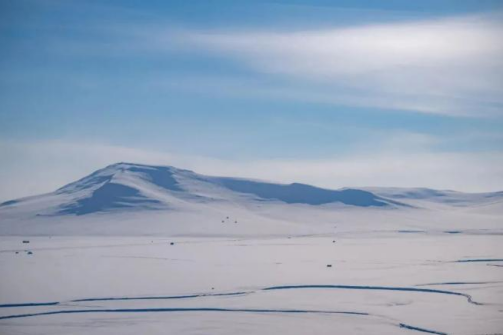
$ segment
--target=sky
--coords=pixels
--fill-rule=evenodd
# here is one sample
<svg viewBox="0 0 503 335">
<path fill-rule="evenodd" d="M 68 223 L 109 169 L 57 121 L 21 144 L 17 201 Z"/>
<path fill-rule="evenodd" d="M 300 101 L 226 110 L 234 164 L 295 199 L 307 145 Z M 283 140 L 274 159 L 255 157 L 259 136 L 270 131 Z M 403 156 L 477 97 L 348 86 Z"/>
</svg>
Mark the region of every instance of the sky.
<svg viewBox="0 0 503 335">
<path fill-rule="evenodd" d="M 0 1 L 0 201 L 48 192 L 107 165 L 121 161 L 175 166 L 206 174 L 247 177 L 288 183 L 301 182 L 329 188 L 374 186 L 423 187 L 474 192 L 503 191 L 503 1 L 468 0 L 376 1 L 273 0 L 267 1 L 204 0 L 38 1 Z"/>
</svg>

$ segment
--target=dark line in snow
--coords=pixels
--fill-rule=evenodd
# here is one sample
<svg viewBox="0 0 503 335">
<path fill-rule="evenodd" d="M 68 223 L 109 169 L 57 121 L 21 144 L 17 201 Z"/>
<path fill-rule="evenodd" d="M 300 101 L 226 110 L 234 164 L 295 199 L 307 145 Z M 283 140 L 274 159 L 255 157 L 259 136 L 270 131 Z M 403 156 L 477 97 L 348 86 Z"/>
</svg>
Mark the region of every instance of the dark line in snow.
<svg viewBox="0 0 503 335">
<path fill-rule="evenodd" d="M 460 260 L 454 261 L 457 263 L 461 263 L 478 262 L 503 262 L 503 259 L 468 259 L 464 260 Z"/>
<path fill-rule="evenodd" d="M 28 307 L 47 306 L 53 306 L 58 305 L 61 303 L 59 302 L 44 302 L 40 303 L 24 303 L 8 304 L 4 304 L 0 305 L 0 308 L 9 308 L 24 307 Z"/>
<path fill-rule="evenodd" d="M 72 310 L 64 310 L 35 313 L 0 316 L 0 320 L 5 320 L 32 317 L 68 314 L 106 313 L 139 313 L 182 312 L 231 312 L 271 314 L 275 313 L 292 314 L 338 314 L 360 316 L 371 316 L 371 314 L 363 312 L 345 311 L 308 310 L 288 309 L 264 309 L 222 308 L 215 308 L 208 307 L 204 308 L 155 308 L 133 309 L 94 309 Z M 434 334 L 441 335 L 448 335 L 447 333 L 429 330 L 401 323 L 397 324 L 401 328 Z"/>
<path fill-rule="evenodd" d="M 103 301 L 117 301 L 140 300 L 163 300 L 182 299 L 186 299 L 204 297 L 210 297 L 231 296 L 244 295 L 253 292 L 234 292 L 232 293 L 200 294 L 177 296 L 156 296 L 134 297 L 116 297 L 94 298 L 88 298 L 72 300 L 68 301 L 70 303 L 88 302 Z M 62 302 L 45 302 L 41 303 L 30 303 L 8 304 L 0 305 L 0 308 L 32 307 L 43 306 L 53 306 L 62 304 Z"/>
<path fill-rule="evenodd" d="M 401 323 L 399 324 L 400 328 L 403 328 L 416 331 L 433 334 L 442 335 L 448 335 L 447 333 L 430 330 L 413 326 Z"/>
<path fill-rule="evenodd" d="M 434 283 L 420 284 L 416 285 L 417 287 L 426 286 L 431 286 L 450 285 L 479 285 L 484 284 L 503 283 L 500 281 L 488 281 L 486 282 L 446 282 Z"/>
<path fill-rule="evenodd" d="M 258 290 L 261 291 L 266 291 L 292 289 L 341 289 L 364 290 L 396 291 L 440 294 L 462 296 L 466 298 L 469 303 L 476 305 L 482 305 L 484 304 L 474 301 L 469 294 L 443 290 L 412 287 L 399 287 L 377 286 L 336 285 L 290 285 L 288 286 L 278 286 L 268 287 Z M 71 303 L 102 301 L 120 301 L 143 300 L 160 300 L 185 299 L 207 297 L 235 296 L 255 293 L 256 291 L 244 291 L 240 292 L 207 294 L 201 294 L 174 296 L 156 296 L 134 297 L 116 297 L 94 298 L 88 298 L 72 300 L 67 301 Z M 52 306 L 60 304 L 62 302 L 47 302 L 43 303 L 30 303 L 10 304 L 0 305 L 0 308 L 29 307 L 44 306 Z M 463 284 L 461 283 L 439 283 L 442 284 Z"/>
<path fill-rule="evenodd" d="M 162 312 L 232 312 L 255 313 L 278 313 L 307 314 L 341 314 L 363 316 L 368 316 L 368 313 L 345 311 L 333 311 L 311 310 L 279 309 L 241 309 L 219 308 L 148 308 L 144 309 L 102 309 L 70 310 L 65 310 L 45 312 L 40 313 L 22 314 L 4 316 L 0 316 L 0 320 L 30 317 L 41 316 L 64 314 L 102 313 L 139 313 Z"/>
<path fill-rule="evenodd" d="M 91 298 L 71 300 L 70 302 L 83 302 L 104 301 L 113 301 L 136 300 L 161 300 L 182 299 L 186 299 L 202 297 L 223 296 L 229 296 L 244 295 L 250 292 L 234 292 L 232 293 L 205 294 L 184 295 L 180 296 L 163 296 L 129 297 L 120 297 L 98 298 Z"/>
<path fill-rule="evenodd" d="M 451 291 L 432 289 L 408 287 L 399 287 L 377 286 L 366 286 L 344 285 L 292 285 L 288 286 L 275 286 L 262 289 L 265 291 L 270 290 L 299 289 L 341 289 L 364 290 L 370 290 L 393 291 L 418 292 L 427 293 L 440 294 L 462 296 L 466 298 L 469 303 L 476 305 L 483 305 L 480 303 L 473 301 L 471 296 L 467 294 Z"/>
</svg>

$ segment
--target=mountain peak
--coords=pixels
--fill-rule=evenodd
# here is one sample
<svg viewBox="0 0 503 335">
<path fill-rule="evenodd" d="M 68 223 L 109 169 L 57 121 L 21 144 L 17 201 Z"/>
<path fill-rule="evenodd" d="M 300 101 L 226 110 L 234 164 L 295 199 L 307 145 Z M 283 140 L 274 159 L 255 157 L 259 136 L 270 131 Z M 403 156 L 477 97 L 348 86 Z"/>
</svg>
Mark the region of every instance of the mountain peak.
<svg viewBox="0 0 503 335">
<path fill-rule="evenodd" d="M 180 169 L 172 166 L 162 166 L 148 165 L 125 162 L 119 162 L 108 166 L 72 183 L 64 186 L 52 193 L 38 197 L 51 198 L 52 210 L 42 208 L 41 211 L 52 215 L 69 214 L 82 215 L 128 209 L 135 210 L 168 209 L 189 203 L 193 206 L 199 206 L 203 203 L 213 202 L 235 204 L 242 206 L 247 203 L 259 202 L 272 204 L 277 203 L 309 205 L 313 206 L 335 204 L 359 207 L 379 207 L 400 206 L 400 203 L 380 197 L 369 191 L 349 189 L 339 190 L 325 189 L 299 183 L 283 184 L 238 178 L 204 176 L 189 170 Z M 17 207 L 22 207 L 23 199 L 12 203 Z"/>
<path fill-rule="evenodd" d="M 96 171 L 96 172 L 100 171 L 111 170 L 121 170 L 140 169 L 144 169 L 148 170 L 159 169 L 168 170 L 173 172 L 177 171 L 192 172 L 194 172 L 189 170 L 183 169 L 168 165 L 151 165 L 135 163 L 127 162 L 116 162 L 118 163 L 111 164 L 102 169 Z"/>
<path fill-rule="evenodd" d="M 195 172 L 176 168 L 172 166 L 157 166 L 123 162 L 120 162 L 109 165 L 104 168 L 100 169 L 89 175 L 77 181 L 64 186 L 55 192 L 71 192 L 80 189 L 86 189 L 100 184 L 112 182 L 112 180 L 119 181 L 117 180 L 129 177 L 142 179 L 153 183 L 164 188 L 175 190 L 181 190 L 177 186 L 176 180 L 174 180 L 173 175 L 179 173 L 190 174 Z"/>
<path fill-rule="evenodd" d="M 376 188 L 368 189 L 345 188 L 337 190 L 325 189 L 302 183 L 282 184 L 242 178 L 208 176 L 170 166 L 159 166 L 120 162 L 105 167 L 52 193 L 0 203 L 1 222 L 11 222 L 6 229 L 11 233 L 26 233 L 24 229 L 44 231 L 44 224 L 52 225 L 51 233 L 58 233 L 67 229 L 72 233 L 102 232 L 108 229 L 115 234 L 154 234 L 158 232 L 206 232 L 210 234 L 217 232 L 226 234 L 230 231 L 250 232 L 259 230 L 270 231 L 293 228 L 296 222 L 306 228 L 305 233 L 310 233 L 316 225 L 314 220 L 320 219 L 330 226 L 349 215 L 361 215 L 367 219 L 375 215 L 402 215 L 402 210 L 427 209 L 431 207 L 435 209 L 462 207 L 480 208 L 489 213 L 501 211 L 503 193 L 474 194 L 420 189 Z M 16 223 L 33 220 L 34 224 L 23 226 Z M 90 222 L 94 222 L 93 228 L 85 225 Z M 99 219 L 91 220 L 95 215 L 99 215 Z M 263 224 L 258 229 L 255 224 Z M 73 222 L 74 226 L 65 224 Z M 131 224 L 123 224 L 127 220 Z"/>
</svg>

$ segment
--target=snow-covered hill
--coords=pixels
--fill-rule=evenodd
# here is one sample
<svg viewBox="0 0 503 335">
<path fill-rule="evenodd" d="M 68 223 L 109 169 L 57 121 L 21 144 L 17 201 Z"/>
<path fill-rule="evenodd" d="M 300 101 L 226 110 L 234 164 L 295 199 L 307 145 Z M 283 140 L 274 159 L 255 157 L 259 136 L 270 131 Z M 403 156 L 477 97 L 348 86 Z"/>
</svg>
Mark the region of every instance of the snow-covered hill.
<svg viewBox="0 0 503 335">
<path fill-rule="evenodd" d="M 158 210 L 174 208 L 181 203 L 233 202 L 240 201 L 281 202 L 289 204 L 321 205 L 335 203 L 352 206 L 369 207 L 401 206 L 400 202 L 390 201 L 367 191 L 352 189 L 330 190 L 297 183 L 285 185 L 245 179 L 205 176 L 193 172 L 172 167 L 139 165 L 139 164 L 118 163 L 97 171 L 89 176 L 63 187 L 52 193 L 6 202 L 0 205 L 4 209 L 10 208 L 19 209 L 36 209 L 38 215 L 86 215 L 105 212 L 129 210 Z"/>
<path fill-rule="evenodd" d="M 468 206 L 499 204 L 503 201 L 503 192 L 470 193 L 466 193 L 449 190 L 437 190 L 425 188 L 394 188 L 376 187 L 374 188 L 363 188 L 366 190 L 379 196 L 398 201 L 403 201 L 407 202 L 412 201 L 422 201 L 442 204 L 463 207 Z"/>
<path fill-rule="evenodd" d="M 0 205 L 0 234 L 114 234 L 121 235 L 182 234 L 199 235 L 302 234 L 325 233 L 332 230 L 335 223 L 356 228 L 373 224 L 380 229 L 413 224 L 420 216 L 431 215 L 437 218 L 443 217 L 439 213 L 455 211 L 465 219 L 471 210 L 485 208 L 483 214 L 492 218 L 500 214 L 503 202 L 503 193 L 470 194 L 451 191 L 438 191 L 426 189 L 408 189 L 382 188 L 330 190 L 303 184 L 281 184 L 247 179 L 205 176 L 191 171 L 167 166 L 153 166 L 125 163 L 118 163 L 107 167 L 51 193 L 6 202 Z M 435 220 L 429 219 L 430 224 L 434 224 Z"/>
</svg>

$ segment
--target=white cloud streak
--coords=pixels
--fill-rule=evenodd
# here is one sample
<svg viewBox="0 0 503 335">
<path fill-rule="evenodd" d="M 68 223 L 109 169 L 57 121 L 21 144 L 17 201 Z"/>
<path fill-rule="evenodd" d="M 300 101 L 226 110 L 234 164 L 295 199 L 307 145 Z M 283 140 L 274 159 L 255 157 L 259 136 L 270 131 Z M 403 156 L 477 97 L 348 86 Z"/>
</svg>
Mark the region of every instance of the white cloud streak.
<svg viewBox="0 0 503 335">
<path fill-rule="evenodd" d="M 416 187 L 425 187 L 466 191 L 490 191 L 503 190 L 503 152 L 469 153 L 439 153 L 420 151 L 412 153 L 403 142 L 408 142 L 405 136 L 398 146 L 389 145 L 388 149 L 370 154 L 366 152 L 356 152 L 352 154 L 335 158 L 319 159 L 290 160 L 282 159 L 237 161 L 198 156 L 187 156 L 158 151 L 151 151 L 117 146 L 56 141 L 15 143 L 7 142 L 0 144 L 0 156 L 2 160 L 0 167 L 0 201 L 52 191 L 109 164 L 122 161 L 149 164 L 169 165 L 190 169 L 203 174 L 255 178 L 287 183 L 294 182 L 301 182 L 329 188 L 375 186 Z M 413 143 L 419 140 L 413 135 L 410 139 Z"/>
<path fill-rule="evenodd" d="M 474 16 L 332 29 L 288 32 L 255 31 L 185 32 L 169 37 L 182 45 L 194 47 L 235 60 L 257 72 L 292 80 L 303 85 L 305 99 L 342 104 L 407 110 L 420 112 L 452 115 L 491 116 L 503 114 L 503 25 L 500 13 L 483 16 Z"/>
</svg>

